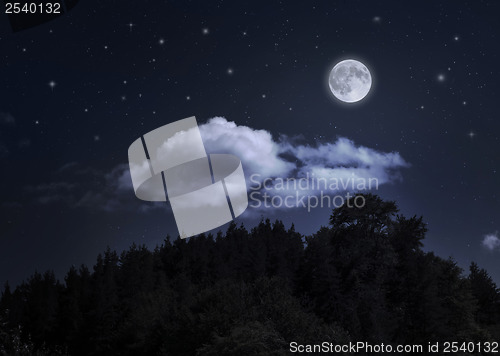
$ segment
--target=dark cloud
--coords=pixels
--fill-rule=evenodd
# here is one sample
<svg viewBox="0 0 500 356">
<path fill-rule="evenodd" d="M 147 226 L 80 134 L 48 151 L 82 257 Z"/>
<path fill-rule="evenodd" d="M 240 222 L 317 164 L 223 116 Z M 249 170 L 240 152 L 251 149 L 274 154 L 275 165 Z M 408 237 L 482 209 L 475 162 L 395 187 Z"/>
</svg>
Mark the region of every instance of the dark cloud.
<svg viewBox="0 0 500 356">
<path fill-rule="evenodd" d="M 24 187 L 24 193 L 28 201 L 34 204 L 44 205 L 55 204 L 63 204 L 73 209 L 84 209 L 99 210 L 108 212 L 131 211 L 145 212 L 158 207 L 165 207 L 165 202 L 161 205 L 142 201 L 136 198 L 132 186 L 128 164 L 119 164 L 107 172 L 90 167 L 85 167 L 76 162 L 68 162 L 53 173 L 54 181 Z"/>
<path fill-rule="evenodd" d="M 10 113 L 0 112 L 0 124 L 9 125 L 15 125 L 16 120 L 15 119 Z"/>
</svg>

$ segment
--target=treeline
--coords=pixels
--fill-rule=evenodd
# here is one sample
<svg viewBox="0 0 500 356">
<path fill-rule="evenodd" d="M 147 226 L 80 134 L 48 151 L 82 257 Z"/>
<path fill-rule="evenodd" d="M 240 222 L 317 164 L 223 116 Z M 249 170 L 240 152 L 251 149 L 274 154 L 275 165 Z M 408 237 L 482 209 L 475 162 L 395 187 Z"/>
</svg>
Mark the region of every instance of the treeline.
<svg viewBox="0 0 500 356">
<path fill-rule="evenodd" d="M 467 276 L 452 260 L 445 260 L 421 249 L 426 230 L 423 218 L 400 216 L 394 202 L 387 202 L 374 195 L 365 195 L 366 205 L 361 209 L 344 206 L 333 211 L 328 226 L 305 238 L 295 231 L 293 226 L 287 229 L 282 222 L 265 220 L 250 231 L 232 224 L 224 234 L 198 236 L 187 240 L 167 238 L 163 245 L 151 251 L 144 246 L 134 246 L 119 255 L 109 248 L 100 256 L 91 270 L 85 266 L 70 269 L 61 283 L 52 272 L 36 273 L 13 290 L 6 284 L 0 302 L 0 355 L 7 355 L 232 355 L 289 355 L 289 343 L 312 344 L 326 341 L 338 344 L 359 341 L 426 345 L 430 341 L 500 341 L 500 292 L 486 271 L 473 263 Z"/>
</svg>

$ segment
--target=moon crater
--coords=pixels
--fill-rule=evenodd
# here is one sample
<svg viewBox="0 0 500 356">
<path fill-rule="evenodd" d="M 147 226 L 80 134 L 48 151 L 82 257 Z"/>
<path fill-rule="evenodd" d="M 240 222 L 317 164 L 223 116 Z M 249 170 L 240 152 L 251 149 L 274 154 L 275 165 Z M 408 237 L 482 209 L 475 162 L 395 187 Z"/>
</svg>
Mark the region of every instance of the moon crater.
<svg viewBox="0 0 500 356">
<path fill-rule="evenodd" d="M 331 71 L 329 77 L 329 85 L 330 89 L 336 98 L 344 102 L 353 103 L 362 100 L 367 95 L 371 88 L 372 82 L 372 78 L 369 70 L 364 64 L 355 60 L 349 59 L 337 63 Z"/>
</svg>

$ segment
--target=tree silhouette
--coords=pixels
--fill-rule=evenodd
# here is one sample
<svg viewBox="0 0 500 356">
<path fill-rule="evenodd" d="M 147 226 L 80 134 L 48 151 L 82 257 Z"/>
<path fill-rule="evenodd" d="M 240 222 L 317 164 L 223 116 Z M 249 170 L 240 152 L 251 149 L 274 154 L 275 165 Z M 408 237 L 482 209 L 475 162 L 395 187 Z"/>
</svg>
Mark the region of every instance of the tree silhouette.
<svg viewBox="0 0 500 356">
<path fill-rule="evenodd" d="M 6 283 L 0 301 L 0 355 L 22 354 L 55 355 L 286 355 L 291 341 L 303 344 L 330 342 L 336 344 L 363 341 L 391 344 L 426 344 L 430 341 L 492 341 L 500 337 L 500 292 L 486 271 L 473 263 L 467 277 L 455 262 L 422 250 L 426 229 L 422 217 L 407 218 L 399 214 L 395 203 L 369 194 L 354 197 L 343 206 L 333 210 L 328 225 L 305 237 L 296 232 L 293 225 L 287 229 L 281 221 L 263 220 L 249 232 L 244 226 L 231 223 L 225 233 L 219 232 L 216 236 L 201 234 L 186 240 L 166 238 L 163 244 L 152 251 L 134 244 L 120 255 L 109 248 L 98 257 L 92 269 L 83 266 L 70 268 L 61 284 L 52 272 L 36 273 L 13 290 Z M 357 207 L 354 200 L 363 197 L 364 205 Z"/>
</svg>

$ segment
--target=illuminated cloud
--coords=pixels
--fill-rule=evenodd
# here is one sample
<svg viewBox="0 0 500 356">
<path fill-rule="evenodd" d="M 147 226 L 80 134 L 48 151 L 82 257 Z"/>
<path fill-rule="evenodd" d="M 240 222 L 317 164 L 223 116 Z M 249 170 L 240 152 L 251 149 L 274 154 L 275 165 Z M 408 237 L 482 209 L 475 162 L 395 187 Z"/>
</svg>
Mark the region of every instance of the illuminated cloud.
<svg viewBox="0 0 500 356">
<path fill-rule="evenodd" d="M 500 250 L 500 238 L 498 237 L 498 233 L 492 233 L 484 236 L 482 243 L 482 245 L 486 248 L 491 251 L 496 250 Z"/>
<path fill-rule="evenodd" d="M 344 137 L 339 137 L 333 142 L 318 143 L 314 145 L 307 145 L 281 135 L 277 140 L 269 131 L 256 129 L 231 122 L 221 117 L 214 117 L 204 124 L 199 125 L 200 131 L 206 151 L 208 154 L 221 153 L 232 154 L 240 159 L 247 179 L 247 189 L 252 190 L 252 183 L 261 182 L 266 178 L 285 179 L 298 179 L 306 177 L 340 182 L 337 191 L 354 191 L 356 187 L 341 185 L 352 182 L 352 178 L 365 180 L 376 179 L 377 186 L 390 183 L 401 179 L 400 169 L 410 166 L 397 152 L 381 152 L 374 149 L 358 145 Z M 70 162 L 55 172 L 54 180 L 49 184 L 42 184 L 25 188 L 26 192 L 32 195 L 34 201 L 40 204 L 47 204 L 61 202 L 75 208 L 101 209 L 106 211 L 133 210 L 147 211 L 159 207 L 164 208 L 166 204 L 142 202 L 135 198 L 129 167 L 126 163 L 118 164 L 107 172 L 81 166 L 75 162 Z M 301 190 L 300 195 L 318 195 L 319 191 L 314 186 Z M 269 189 L 272 195 L 285 195 L 291 193 L 285 189 L 279 190 Z M 499 242 L 491 237 L 484 244 L 494 245 Z M 259 178 L 250 180 L 250 176 L 256 174 Z M 134 167 L 143 170 L 150 167 Z M 70 182 L 81 182 L 76 185 Z"/>
</svg>

